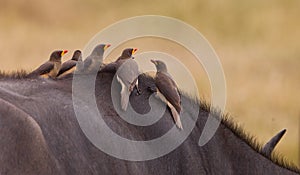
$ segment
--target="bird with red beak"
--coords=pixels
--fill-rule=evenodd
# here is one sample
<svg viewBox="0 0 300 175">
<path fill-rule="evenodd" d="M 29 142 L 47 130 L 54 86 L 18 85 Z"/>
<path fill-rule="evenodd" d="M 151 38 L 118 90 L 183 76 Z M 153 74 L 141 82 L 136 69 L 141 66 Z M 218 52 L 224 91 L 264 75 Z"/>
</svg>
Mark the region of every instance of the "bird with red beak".
<svg viewBox="0 0 300 175">
<path fill-rule="evenodd" d="M 105 50 L 111 46 L 110 44 L 100 44 L 96 46 L 88 57 L 84 60 L 83 65 L 84 63 L 84 68 L 83 68 L 86 73 L 97 72 L 100 68 L 100 67 L 103 62 L 103 55 Z"/>
<path fill-rule="evenodd" d="M 57 75 L 57 77 L 62 77 L 70 73 L 74 72 L 75 68 L 76 70 L 76 65 L 78 61 L 82 61 L 82 54 L 80 50 L 76 50 L 73 54 L 72 58 L 69 60 L 63 63 Z"/>
<path fill-rule="evenodd" d="M 65 50 L 59 50 L 52 52 L 48 61 L 43 64 L 36 69 L 28 75 L 29 77 L 34 76 L 40 76 L 46 78 L 50 78 L 48 77 L 54 78 L 56 77 L 61 67 L 61 60 L 62 56 L 63 56 L 69 51 Z"/>
<path fill-rule="evenodd" d="M 133 55 L 137 52 L 137 48 L 128 48 L 124 50 L 123 51 L 121 55 L 115 62 L 111 64 L 115 67 L 117 71 L 116 74 L 118 82 L 120 83 L 122 88 L 120 93 L 121 97 L 121 107 L 123 111 L 126 111 L 128 106 L 129 101 L 129 97 L 131 93 L 134 89 L 135 86 L 139 95 L 140 91 L 138 87 L 138 78 L 139 74 L 138 65 L 134 59 Z"/>
</svg>

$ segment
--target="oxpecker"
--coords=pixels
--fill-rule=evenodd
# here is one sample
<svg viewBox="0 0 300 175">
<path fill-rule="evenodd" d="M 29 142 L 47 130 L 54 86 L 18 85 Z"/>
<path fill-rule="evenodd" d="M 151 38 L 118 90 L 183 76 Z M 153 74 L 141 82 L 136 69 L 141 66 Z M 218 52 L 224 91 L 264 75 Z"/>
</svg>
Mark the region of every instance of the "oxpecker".
<svg viewBox="0 0 300 175">
<path fill-rule="evenodd" d="M 89 72 L 95 72 L 99 70 L 101 65 L 103 61 L 103 55 L 105 50 L 109 47 L 110 47 L 110 44 L 100 44 L 95 47 L 90 55 L 85 59 L 83 63 L 84 63 L 84 71 Z"/>
<path fill-rule="evenodd" d="M 116 77 L 118 82 L 120 83 L 122 88 L 120 93 L 121 95 L 121 106 L 122 110 L 126 111 L 128 106 L 129 98 L 129 97 L 135 86 L 136 86 L 138 94 L 140 94 L 140 91 L 138 87 L 138 76 L 139 74 L 138 65 L 134 59 L 133 54 L 138 50 L 135 48 L 129 48 L 124 50 L 119 58 L 113 63 L 116 67 L 117 71 Z"/>
<path fill-rule="evenodd" d="M 54 51 L 50 56 L 50 57 L 49 61 L 46 62 L 40 66 L 28 75 L 29 76 L 40 76 L 46 78 L 50 78 L 48 77 L 54 78 L 56 77 L 61 67 L 61 60 L 62 56 L 68 52 L 67 50 L 57 50 L 59 51 Z"/>
<path fill-rule="evenodd" d="M 72 60 L 69 60 L 63 63 L 58 74 L 57 73 L 57 77 L 59 76 L 63 76 L 67 74 L 71 73 L 75 70 L 77 62 L 80 61 L 82 61 L 82 55 L 80 50 L 76 50 L 73 54 L 72 58 L 70 59 Z"/>
<path fill-rule="evenodd" d="M 155 84 L 157 88 L 158 92 L 157 92 L 163 101 L 167 104 L 170 109 L 175 122 L 175 123 L 179 129 L 183 129 L 180 117 L 181 107 L 181 98 L 176 84 L 169 73 L 168 72 L 167 67 L 165 63 L 159 60 L 151 60 L 151 61 L 156 67 L 157 71 L 154 80 L 155 80 Z"/>
</svg>

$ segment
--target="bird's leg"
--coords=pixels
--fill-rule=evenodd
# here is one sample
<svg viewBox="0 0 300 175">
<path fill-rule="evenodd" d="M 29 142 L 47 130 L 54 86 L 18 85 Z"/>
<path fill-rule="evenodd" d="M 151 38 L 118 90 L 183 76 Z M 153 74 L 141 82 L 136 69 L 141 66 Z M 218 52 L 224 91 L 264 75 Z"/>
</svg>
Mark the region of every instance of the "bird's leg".
<svg viewBox="0 0 300 175">
<path fill-rule="evenodd" d="M 132 92 L 135 85 L 136 85 L 137 79 L 136 79 L 130 84 L 129 88 L 129 92 Z"/>
<path fill-rule="evenodd" d="M 137 95 L 141 95 L 141 90 L 138 85 L 138 77 L 137 77 L 135 86 L 137 90 Z"/>
<path fill-rule="evenodd" d="M 141 91 L 138 86 L 138 76 L 131 84 L 129 88 L 129 91 L 132 92 L 134 88 L 135 86 L 137 90 L 136 96 L 137 95 L 141 95 Z"/>
<path fill-rule="evenodd" d="M 137 90 L 137 95 L 141 95 L 141 91 L 139 87 L 137 85 L 135 86 Z"/>
</svg>

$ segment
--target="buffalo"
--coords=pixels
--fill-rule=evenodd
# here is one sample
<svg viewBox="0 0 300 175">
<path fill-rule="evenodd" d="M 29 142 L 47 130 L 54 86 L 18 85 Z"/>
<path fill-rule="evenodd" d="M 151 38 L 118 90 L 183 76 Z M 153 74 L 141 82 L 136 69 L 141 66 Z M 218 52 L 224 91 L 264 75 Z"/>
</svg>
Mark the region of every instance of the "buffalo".
<svg viewBox="0 0 300 175">
<path fill-rule="evenodd" d="M 221 123 L 212 139 L 206 145 L 199 147 L 198 141 L 210 111 L 209 105 L 204 102 L 194 99 L 182 93 L 182 100 L 193 106 L 199 106 L 198 117 L 190 115 L 190 119 L 196 122 L 195 126 L 182 144 L 168 154 L 154 159 L 142 161 L 133 161 L 120 159 L 109 155 L 99 149 L 90 141 L 82 130 L 75 115 L 72 94 L 72 84 L 74 73 L 58 79 L 45 79 L 37 77 L 26 77 L 26 73 L 17 73 L 6 75 L 1 73 L 0 80 L 0 174 L 57 174 L 80 174 L 189 174 L 296 174 L 300 172 L 298 168 L 284 161 L 279 157 L 270 155 L 282 132 L 263 147 L 259 144 L 223 114 L 214 111 L 216 117 L 220 119 Z M 134 140 L 149 140 L 161 136 L 174 126 L 170 111 L 166 109 L 163 116 L 155 124 L 148 126 L 139 126 L 130 124 L 123 120 L 114 109 L 111 94 L 114 73 L 108 72 L 98 72 L 95 81 L 95 95 L 97 106 L 102 113 L 103 121 L 115 132 L 122 137 Z M 142 93 L 138 95 L 133 92 L 130 97 L 130 103 L 135 111 L 139 113 L 146 113 L 151 109 L 148 101 L 153 92 L 149 91 L 149 87 L 154 85 L 153 78 L 142 73 L 139 77 L 139 87 Z M 85 79 L 85 75 L 75 75 Z"/>
</svg>

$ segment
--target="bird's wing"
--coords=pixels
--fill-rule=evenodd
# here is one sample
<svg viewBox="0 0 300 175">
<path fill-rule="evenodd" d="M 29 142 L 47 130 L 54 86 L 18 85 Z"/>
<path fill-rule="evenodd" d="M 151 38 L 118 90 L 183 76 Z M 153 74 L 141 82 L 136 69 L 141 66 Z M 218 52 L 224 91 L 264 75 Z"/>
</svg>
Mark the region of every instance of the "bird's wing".
<svg viewBox="0 0 300 175">
<path fill-rule="evenodd" d="M 110 63 L 106 65 L 102 68 L 101 68 L 100 72 L 109 72 L 113 73 L 116 72 L 117 68 L 117 64 L 114 62 L 112 63 Z"/>
<path fill-rule="evenodd" d="M 173 106 L 174 106 L 178 113 L 180 113 L 181 109 L 181 105 L 180 104 L 181 100 L 176 83 L 175 83 L 170 76 L 160 72 L 159 71 L 156 75 L 155 79 L 155 83 L 158 89 Z"/>
<path fill-rule="evenodd" d="M 168 102 L 167 104 L 171 110 L 172 115 L 176 125 L 179 129 L 183 129 L 182 123 L 180 117 L 179 113 L 177 111 L 173 105 Z"/>
<path fill-rule="evenodd" d="M 43 64 L 31 73 L 35 74 L 40 75 L 46 74 L 50 72 L 51 72 L 51 71 L 54 67 L 54 63 L 50 61 L 47 61 L 47 62 Z"/>
<path fill-rule="evenodd" d="M 73 60 L 69 60 L 65 62 L 64 62 L 61 67 L 61 69 L 60 69 L 58 74 L 56 75 L 58 76 L 74 67 L 74 65 L 75 67 L 77 62 Z"/>
</svg>

